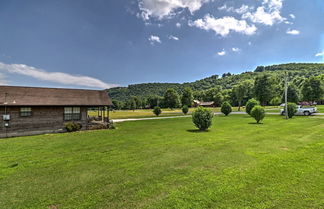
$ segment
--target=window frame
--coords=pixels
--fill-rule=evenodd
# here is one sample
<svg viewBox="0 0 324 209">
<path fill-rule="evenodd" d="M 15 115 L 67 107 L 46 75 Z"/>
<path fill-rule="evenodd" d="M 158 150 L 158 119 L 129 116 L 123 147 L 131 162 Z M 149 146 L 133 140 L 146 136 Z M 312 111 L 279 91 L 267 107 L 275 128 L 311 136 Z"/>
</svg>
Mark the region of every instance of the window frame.
<svg viewBox="0 0 324 209">
<path fill-rule="evenodd" d="M 64 121 L 80 121 L 82 119 L 81 114 L 81 107 L 73 106 L 75 107 L 64 107 L 63 112 L 63 117 Z M 69 110 L 71 111 L 66 111 L 67 108 L 71 109 Z"/>
<path fill-rule="evenodd" d="M 32 107 L 20 107 L 19 112 L 19 116 L 22 117 L 26 118 L 27 117 L 32 117 L 33 115 Z M 24 110 L 21 109 L 29 109 L 28 111 Z"/>
</svg>

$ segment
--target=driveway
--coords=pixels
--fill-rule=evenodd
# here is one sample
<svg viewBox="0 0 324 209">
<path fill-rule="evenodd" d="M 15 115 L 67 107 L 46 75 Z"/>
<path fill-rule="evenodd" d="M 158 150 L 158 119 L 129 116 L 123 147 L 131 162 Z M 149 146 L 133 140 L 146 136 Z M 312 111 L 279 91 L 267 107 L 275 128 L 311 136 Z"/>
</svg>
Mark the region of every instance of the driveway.
<svg viewBox="0 0 324 209">
<path fill-rule="evenodd" d="M 182 118 L 191 117 L 191 115 L 186 115 L 182 116 L 177 116 L 159 117 L 141 118 L 137 118 L 119 119 L 113 119 L 112 121 L 115 123 L 126 122 L 131 121 L 135 121 L 152 120 L 166 119 L 177 118 Z M 232 112 L 231 114 L 237 115 L 242 114 L 248 114 L 245 112 Z M 324 113 L 315 113 L 314 116 L 324 116 Z M 267 113 L 265 114 L 272 115 L 280 115 L 277 113 L 273 113 L 269 112 L 271 113 Z M 220 115 L 223 113 L 219 112 L 216 112 L 215 115 Z"/>
</svg>

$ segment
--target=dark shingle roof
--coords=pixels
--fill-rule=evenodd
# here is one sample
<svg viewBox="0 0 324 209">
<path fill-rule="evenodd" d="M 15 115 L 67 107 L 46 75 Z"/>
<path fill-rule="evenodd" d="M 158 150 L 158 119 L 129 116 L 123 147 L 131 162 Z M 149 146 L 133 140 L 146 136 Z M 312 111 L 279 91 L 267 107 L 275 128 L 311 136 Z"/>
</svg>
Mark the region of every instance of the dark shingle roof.
<svg viewBox="0 0 324 209">
<path fill-rule="evenodd" d="M 103 90 L 92 90 L 72 89 L 50 88 L 27 87 L 9 86 L 0 86 L 0 106 L 4 106 L 5 100 L 5 96 L 7 93 L 7 106 L 111 106 L 112 104 L 111 100 L 108 95 L 107 91 Z"/>
</svg>

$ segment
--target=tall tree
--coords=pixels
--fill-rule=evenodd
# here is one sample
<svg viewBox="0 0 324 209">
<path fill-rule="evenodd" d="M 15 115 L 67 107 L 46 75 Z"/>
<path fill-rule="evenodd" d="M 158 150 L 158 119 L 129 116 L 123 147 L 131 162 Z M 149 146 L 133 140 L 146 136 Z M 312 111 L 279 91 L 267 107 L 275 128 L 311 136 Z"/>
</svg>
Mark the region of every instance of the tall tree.
<svg viewBox="0 0 324 209">
<path fill-rule="evenodd" d="M 165 106 L 172 109 L 173 108 L 179 107 L 180 105 L 180 101 L 178 93 L 172 88 L 171 88 L 167 90 L 164 95 L 164 102 Z"/>
<path fill-rule="evenodd" d="M 318 101 L 323 97 L 324 91 L 320 75 L 316 77 L 314 76 L 306 80 L 305 81 L 303 85 L 301 90 L 303 97 L 304 100 L 306 101 L 310 101 L 315 102 L 313 101 Z"/>
<path fill-rule="evenodd" d="M 274 79 L 268 74 L 263 74 L 257 77 L 256 76 L 254 88 L 255 90 L 255 95 L 257 99 L 258 100 L 259 100 L 262 105 L 266 105 L 272 99 L 274 95 Z"/>
<path fill-rule="evenodd" d="M 183 92 L 181 99 L 182 105 L 186 105 L 186 106 L 190 107 L 192 106 L 193 98 L 193 92 L 191 88 L 187 87 L 186 87 Z"/>
<path fill-rule="evenodd" d="M 252 98 L 253 96 L 253 82 L 249 80 L 244 80 L 246 81 L 243 81 L 233 87 L 233 90 L 237 99 L 238 105 L 239 105 L 238 110 L 239 112 L 240 110 L 240 108 L 244 99 L 247 101 L 247 100 Z"/>
<path fill-rule="evenodd" d="M 288 102 L 297 103 L 299 102 L 298 87 L 297 89 L 296 85 L 292 84 L 292 83 L 288 85 L 287 94 L 287 100 Z M 281 101 L 282 103 L 285 102 L 285 96 L 283 93 Z"/>
<path fill-rule="evenodd" d="M 221 105 L 223 100 L 223 96 L 221 92 L 221 88 L 218 86 L 214 88 L 212 88 L 210 89 L 205 92 L 205 96 L 204 101 L 212 101 L 216 104 L 215 105 L 219 106 Z"/>
</svg>

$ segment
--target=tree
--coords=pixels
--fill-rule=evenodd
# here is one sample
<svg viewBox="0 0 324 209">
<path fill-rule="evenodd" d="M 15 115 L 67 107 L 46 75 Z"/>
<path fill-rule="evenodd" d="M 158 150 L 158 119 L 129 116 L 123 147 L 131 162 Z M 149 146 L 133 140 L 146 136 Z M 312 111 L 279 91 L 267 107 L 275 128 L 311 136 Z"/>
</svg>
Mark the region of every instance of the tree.
<svg viewBox="0 0 324 209">
<path fill-rule="evenodd" d="M 233 87 L 238 104 L 239 104 L 238 111 L 240 111 L 240 108 L 244 98 L 251 96 L 253 87 L 253 83 L 251 81 L 247 80 L 242 82 L 241 82 L 237 85 Z"/>
<path fill-rule="evenodd" d="M 264 108 L 258 105 L 254 107 L 253 108 L 251 111 L 251 115 L 256 121 L 258 123 L 263 120 L 265 116 L 265 112 Z"/>
<path fill-rule="evenodd" d="M 185 106 L 191 107 L 193 102 L 193 92 L 191 88 L 187 87 L 186 87 L 183 92 L 181 99 L 182 106 L 183 105 L 187 105 Z"/>
<path fill-rule="evenodd" d="M 251 111 L 254 107 L 255 106 L 259 105 L 260 104 L 257 100 L 253 99 L 251 99 L 247 102 L 246 107 L 246 112 L 250 115 L 251 115 Z"/>
<path fill-rule="evenodd" d="M 173 108 L 179 107 L 180 105 L 180 101 L 178 93 L 173 89 L 171 88 L 167 90 L 164 95 L 164 102 L 165 106 L 172 109 Z"/>
<path fill-rule="evenodd" d="M 162 112 L 161 108 L 159 106 L 155 106 L 157 107 L 154 107 L 153 112 L 156 116 L 159 116 Z"/>
<path fill-rule="evenodd" d="M 299 101 L 298 90 L 296 86 L 297 85 L 291 84 L 288 85 L 287 94 L 287 101 L 289 102 L 298 103 Z M 283 94 L 282 97 L 281 102 L 284 103 L 285 101 L 285 94 Z"/>
<path fill-rule="evenodd" d="M 160 105 L 160 101 L 161 103 L 163 99 L 164 98 L 156 95 L 152 95 L 147 98 L 147 103 L 150 108 L 153 108 Z"/>
<path fill-rule="evenodd" d="M 213 114 L 211 110 L 202 107 L 198 107 L 192 114 L 192 118 L 193 122 L 198 129 L 202 131 L 204 131 L 208 129 L 212 124 Z"/>
<path fill-rule="evenodd" d="M 324 91 L 323 86 L 321 81 L 321 77 L 315 77 L 315 76 L 305 80 L 301 90 L 303 96 L 303 100 L 306 101 L 312 101 L 312 102 L 321 100 L 322 96 L 323 98 Z"/>
<path fill-rule="evenodd" d="M 123 105 L 124 104 L 120 101 L 116 100 L 112 100 L 113 105 L 114 109 L 118 110 L 122 109 Z"/>
<path fill-rule="evenodd" d="M 255 84 L 254 86 L 255 90 L 255 94 L 256 98 L 260 101 L 262 105 L 266 105 L 273 97 L 274 93 L 273 88 L 274 90 L 274 82 L 272 77 L 268 74 L 262 74 L 255 79 Z"/>
<path fill-rule="evenodd" d="M 214 102 L 216 106 L 220 106 L 223 100 L 223 97 L 221 93 L 221 89 L 220 87 L 216 87 L 211 89 L 210 89 L 206 91 L 204 101 L 212 101 Z"/>
<path fill-rule="evenodd" d="M 291 118 L 294 116 L 297 111 L 297 105 L 294 103 L 288 103 L 287 107 L 288 113 L 288 117 Z"/>
<path fill-rule="evenodd" d="M 188 106 L 184 105 L 182 108 L 182 112 L 186 115 L 187 114 L 189 110 Z"/>
<path fill-rule="evenodd" d="M 232 106 L 228 103 L 230 102 L 225 101 L 222 105 L 221 108 L 221 112 L 226 116 L 228 116 L 232 111 Z"/>
</svg>

